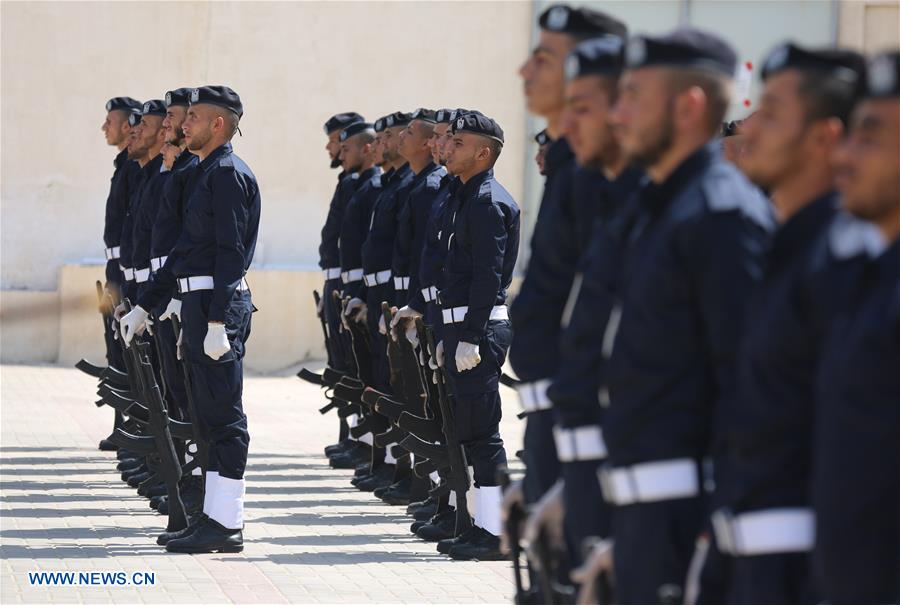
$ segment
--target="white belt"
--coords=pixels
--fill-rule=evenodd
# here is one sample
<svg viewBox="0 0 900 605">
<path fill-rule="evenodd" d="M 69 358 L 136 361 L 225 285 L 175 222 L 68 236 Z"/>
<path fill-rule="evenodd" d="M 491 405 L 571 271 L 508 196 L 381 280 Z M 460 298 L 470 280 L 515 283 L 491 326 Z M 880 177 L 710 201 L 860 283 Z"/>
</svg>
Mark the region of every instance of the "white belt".
<svg viewBox="0 0 900 605">
<path fill-rule="evenodd" d="M 134 281 L 134 270 L 130 268 L 127 268 L 119 264 L 120 270 L 121 270 L 126 281 Z"/>
<path fill-rule="evenodd" d="M 166 256 L 159 257 L 153 258 L 150 261 L 150 267 L 151 271 L 155 273 L 157 271 L 164 265 L 168 257 Z"/>
<path fill-rule="evenodd" d="M 553 430 L 557 452 L 557 456 L 560 462 L 588 461 L 605 459 L 607 455 L 607 450 L 603 436 L 601 427 L 596 425 L 590 425 L 568 429 L 556 426 Z"/>
<path fill-rule="evenodd" d="M 552 402 L 547 396 L 547 390 L 552 382 L 548 379 L 527 383 L 521 383 L 515 387 L 519 395 L 521 404 L 526 413 L 544 410 L 548 410 L 552 408 Z"/>
<path fill-rule="evenodd" d="M 350 283 L 362 280 L 364 275 L 364 270 L 361 268 L 357 268 L 341 273 L 341 279 L 344 284 Z"/>
<path fill-rule="evenodd" d="M 116 246 L 112 247 L 105 248 L 105 255 L 107 260 L 114 260 L 120 257 L 120 246 Z"/>
<path fill-rule="evenodd" d="M 620 506 L 636 503 L 651 502 L 693 497 L 700 495 L 699 469 L 696 462 L 689 458 L 674 459 L 640 463 L 629 467 L 611 468 L 600 468 L 598 474 L 604 498 L 609 503 Z"/>
<path fill-rule="evenodd" d="M 342 275 L 340 267 L 329 268 L 323 269 L 323 275 L 325 280 L 331 280 L 340 278 Z"/>
<path fill-rule="evenodd" d="M 448 324 L 459 323 L 465 320 L 469 308 L 468 305 L 442 310 L 443 320 L 443 324 Z M 492 308 L 490 313 L 489 320 L 508 320 L 508 308 L 504 305 L 499 305 Z"/>
<path fill-rule="evenodd" d="M 394 277 L 394 284 L 395 290 L 408 290 L 410 282 L 410 277 Z"/>
<path fill-rule="evenodd" d="M 804 552 L 812 550 L 815 540 L 815 516 L 812 510 L 807 507 L 767 509 L 743 513 L 734 516 L 727 510 L 721 509 L 712 514 L 712 522 L 718 546 L 723 553 L 739 556 L 748 556 L 792 552 Z"/>
<path fill-rule="evenodd" d="M 143 283 L 149 280 L 150 274 L 150 268 L 146 268 L 142 269 L 133 269 L 134 278 L 137 283 Z"/>
<path fill-rule="evenodd" d="M 371 287 L 384 284 L 389 282 L 391 278 L 391 269 L 381 271 L 364 275 L 364 280 L 367 287 Z"/>
<path fill-rule="evenodd" d="M 437 300 L 438 292 L 437 288 L 434 286 L 422 289 L 421 292 L 425 302 L 433 302 Z"/>
<path fill-rule="evenodd" d="M 202 290 L 210 290 L 214 289 L 214 280 L 212 276 L 192 276 L 184 278 L 178 278 L 178 286 L 179 292 L 183 293 Z M 241 291 L 249 289 L 249 285 L 245 278 L 242 278 L 237 288 Z"/>
</svg>

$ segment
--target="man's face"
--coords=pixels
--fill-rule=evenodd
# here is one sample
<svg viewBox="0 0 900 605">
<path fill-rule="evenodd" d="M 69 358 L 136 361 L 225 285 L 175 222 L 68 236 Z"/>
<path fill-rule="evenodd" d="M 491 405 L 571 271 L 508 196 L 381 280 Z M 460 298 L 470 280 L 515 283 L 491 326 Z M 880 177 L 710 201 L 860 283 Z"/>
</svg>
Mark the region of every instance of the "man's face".
<svg viewBox="0 0 900 605">
<path fill-rule="evenodd" d="M 399 153 L 400 137 L 400 132 L 406 127 L 402 126 L 396 126 L 385 129 L 382 133 L 382 151 L 384 162 L 389 164 L 394 163 L 400 159 Z"/>
<path fill-rule="evenodd" d="M 399 132 L 399 154 L 404 158 L 408 160 L 415 158 L 422 154 L 427 145 L 429 146 L 430 133 L 424 122 L 420 120 L 413 120 L 403 129 Z"/>
<path fill-rule="evenodd" d="M 341 166 L 344 171 L 349 172 L 358 172 L 361 168 L 363 161 L 362 146 L 355 137 L 351 137 L 340 144 L 340 150 Z"/>
<path fill-rule="evenodd" d="M 181 144 L 184 138 L 184 133 L 182 129 L 182 125 L 187 115 L 187 108 L 183 106 L 172 106 L 167 109 L 167 114 L 163 120 L 162 125 L 165 130 L 165 138 L 166 142 L 177 146 Z"/>
<path fill-rule="evenodd" d="M 212 140 L 214 133 L 213 126 L 219 116 L 213 108 L 206 104 L 199 104 L 188 107 L 186 119 L 181 126 L 185 134 L 185 141 L 189 150 L 194 151 L 202 150 Z"/>
<path fill-rule="evenodd" d="M 520 68 L 519 73 L 523 80 L 523 88 L 528 109 L 531 113 L 546 117 L 562 111 L 564 104 L 564 62 L 567 55 L 574 47 L 574 41 L 569 35 L 556 32 L 542 31 L 537 45 L 527 60 Z"/>
<path fill-rule="evenodd" d="M 659 68 L 648 67 L 626 72 L 620 80 L 618 99 L 610 117 L 617 140 L 628 163 L 646 168 L 655 165 L 666 151 L 671 147 L 674 134 L 674 127 L 670 109 L 675 103 L 665 72 Z"/>
<path fill-rule="evenodd" d="M 127 119 L 128 115 L 125 111 L 119 110 L 112 110 L 107 113 L 105 120 L 101 127 L 101 129 L 105 136 L 108 145 L 117 146 L 125 143 L 130 131 L 130 127 Z"/>
<path fill-rule="evenodd" d="M 466 132 L 459 132 L 452 135 L 446 149 L 446 166 L 449 173 L 456 175 L 470 175 L 478 162 L 477 155 L 486 146 L 484 137 Z"/>
<path fill-rule="evenodd" d="M 900 220 L 900 152 L 900 100 L 894 99 L 868 99 L 859 104 L 852 117 L 849 135 L 834 157 L 837 172 L 836 183 L 841 193 L 843 206 L 853 214 L 870 221 L 879 222 L 892 216 Z"/>
<path fill-rule="evenodd" d="M 770 191 L 776 189 L 785 179 L 789 179 L 804 168 L 804 163 L 810 160 L 810 124 L 807 119 L 804 102 L 799 93 L 801 74 L 795 70 L 785 70 L 771 76 L 766 81 L 757 112 L 752 119 L 741 125 L 740 134 L 744 139 L 739 159 L 740 167 L 751 180 L 762 188 Z"/>
<path fill-rule="evenodd" d="M 127 149 L 128 153 L 128 158 L 131 160 L 138 160 L 142 158 L 146 155 L 148 148 L 143 145 L 143 135 L 142 131 L 143 125 L 143 119 L 141 122 L 131 128 L 128 137 Z"/>
<path fill-rule="evenodd" d="M 380 132 L 377 132 L 375 136 L 375 140 L 373 144 L 373 161 L 376 166 L 383 166 L 385 162 L 383 152 L 384 148 L 383 143 L 383 137 L 384 131 Z"/>
<path fill-rule="evenodd" d="M 340 129 L 333 132 L 328 135 L 328 141 L 325 147 L 328 153 L 331 165 L 331 168 L 335 168 L 341 164 L 340 158 L 341 144 L 339 139 L 341 130 Z"/>
<path fill-rule="evenodd" d="M 154 115 L 148 115 L 142 117 L 141 128 L 141 146 L 149 150 L 158 144 L 162 128 L 163 117 Z"/>
<path fill-rule="evenodd" d="M 442 165 L 446 165 L 446 154 L 447 146 L 452 137 L 450 125 L 446 123 L 436 124 L 430 144 L 432 149 L 432 156 L 436 163 Z"/>
<path fill-rule="evenodd" d="M 586 76 L 569 81 L 566 86 L 566 109 L 563 120 L 563 132 L 575 155 L 578 163 L 583 166 L 594 166 L 601 164 L 609 158 L 610 152 L 616 145 L 610 124 L 611 103 L 608 89 L 604 87 L 604 82 L 601 76 Z"/>
</svg>

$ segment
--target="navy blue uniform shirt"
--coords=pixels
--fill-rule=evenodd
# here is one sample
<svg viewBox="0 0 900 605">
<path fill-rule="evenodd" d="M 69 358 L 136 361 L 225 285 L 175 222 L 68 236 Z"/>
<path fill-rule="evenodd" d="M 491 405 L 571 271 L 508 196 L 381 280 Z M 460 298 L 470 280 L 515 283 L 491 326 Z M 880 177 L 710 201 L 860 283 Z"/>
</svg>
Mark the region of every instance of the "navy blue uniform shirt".
<svg viewBox="0 0 900 605">
<path fill-rule="evenodd" d="M 189 192 L 186 186 L 192 174 L 199 164 L 199 158 L 185 149 L 176 158 L 170 173 L 163 187 L 161 200 L 153 227 L 151 249 L 151 258 L 164 257 L 168 255 L 174 247 L 181 233 L 186 196 Z"/>
<path fill-rule="evenodd" d="M 213 276 L 214 288 L 208 316 L 209 321 L 224 322 L 226 309 L 252 261 L 257 239 L 261 205 L 260 191 L 255 177 L 250 169 L 233 151 L 229 142 L 216 149 L 200 163 L 194 178 L 196 182 L 187 201 L 182 232 L 177 243 L 163 267 L 152 277 L 154 284 L 141 300 L 141 306 L 146 309 L 157 307 L 162 298 L 173 293 L 176 278 L 207 275 Z"/>
<path fill-rule="evenodd" d="M 326 269 L 340 267 L 339 237 L 345 209 L 350 197 L 356 189 L 358 178 L 351 173 L 341 172 L 338 178 L 338 182 L 330 204 L 325 224 L 321 231 L 321 242 L 319 248 L 319 268 Z"/>
<path fill-rule="evenodd" d="M 571 194 L 577 165 L 566 139 L 559 139 L 551 144 L 545 159 L 546 182 L 531 242 L 531 254 L 521 287 L 511 305 L 510 316 L 515 332 L 509 351 L 509 360 L 517 376 L 524 382 L 531 382 L 552 376 L 558 367 L 560 322 L 571 288 L 577 265 L 592 224 L 597 200 L 578 200 Z"/>
<path fill-rule="evenodd" d="M 448 209 L 449 218 L 446 236 L 447 248 L 440 298 L 442 308 L 469 307 L 460 331 L 459 340 L 477 345 L 484 336 L 491 311 L 494 306 L 505 304 L 519 248 L 520 210 L 513 198 L 493 176 L 494 170 L 490 169 L 473 177 L 457 190 Z"/>
<path fill-rule="evenodd" d="M 120 246 L 124 218 L 127 212 L 129 200 L 129 186 L 141 168 L 137 163 L 128 159 L 127 149 L 123 149 L 114 160 L 114 171 L 110 185 L 110 191 L 106 203 L 103 241 L 108 249 Z M 119 269 L 119 259 L 112 259 L 107 261 L 106 276 L 107 281 L 116 282 L 121 281 L 121 273 Z"/>
<path fill-rule="evenodd" d="M 145 269 L 150 267 L 152 231 L 161 201 L 163 187 L 171 175 L 170 171 L 164 167 L 162 153 L 148 164 L 156 164 L 156 171 L 149 174 L 141 193 L 135 213 L 133 229 L 133 238 L 132 261 L 135 269 Z"/>
<path fill-rule="evenodd" d="M 409 277 L 408 299 L 395 301 L 400 305 L 404 305 L 417 293 L 421 296 L 419 282 L 419 270 L 427 232 L 428 221 L 434 204 L 441 196 L 441 182 L 447 171 L 442 167 L 432 163 L 417 174 L 405 197 L 398 219 L 398 231 L 395 243 L 392 272 L 395 276 Z"/>
<path fill-rule="evenodd" d="M 441 286 L 443 267 L 446 251 L 446 245 L 441 242 L 444 227 L 447 220 L 447 209 L 450 205 L 450 201 L 461 184 L 457 177 L 444 174 L 441 178 L 438 191 L 432 204 L 426 224 L 423 245 L 419 261 L 419 269 L 415 284 L 415 289 L 410 288 L 410 297 L 408 303 L 410 307 L 421 313 L 425 313 L 427 303 L 437 304 L 436 300 L 426 300 L 421 290 L 433 288 L 439 290 Z"/>
<path fill-rule="evenodd" d="M 346 206 L 340 232 L 339 243 L 340 263 L 342 274 L 354 271 L 358 273 L 362 270 L 362 247 L 368 232 L 372 208 L 382 189 L 382 179 L 388 179 L 390 173 L 382 174 L 379 168 L 372 167 L 361 172 L 356 180 L 357 188 L 351 196 Z M 361 278 L 343 284 L 344 295 L 356 298 L 363 298 L 364 284 Z"/>
<path fill-rule="evenodd" d="M 661 184 L 648 183 L 637 193 L 641 211 L 632 228 L 624 257 L 620 294 L 610 320 L 617 329 L 607 371 L 611 403 L 604 416 L 604 434 L 611 462 L 616 466 L 682 457 L 699 460 L 709 453 L 715 413 L 731 408 L 730 401 L 735 395 L 735 360 L 748 299 L 762 278 L 764 257 L 775 222 L 768 201 L 736 168 L 721 158 L 716 141 L 695 151 Z"/>
<path fill-rule="evenodd" d="M 144 189 L 151 177 L 157 174 L 162 163 L 162 156 L 159 154 L 142 167 L 129 180 L 129 202 L 122 224 L 122 234 L 120 240 L 120 264 L 127 268 L 135 268 L 133 256 L 134 248 L 134 226 Z"/>
<path fill-rule="evenodd" d="M 362 256 L 364 272 L 369 274 L 391 269 L 393 257 L 394 243 L 397 233 L 397 221 L 401 195 L 411 183 L 414 176 L 408 164 L 404 164 L 390 175 L 386 182 L 382 182 L 382 191 L 375 203 L 372 210 L 368 233 L 362 248 Z"/>
</svg>

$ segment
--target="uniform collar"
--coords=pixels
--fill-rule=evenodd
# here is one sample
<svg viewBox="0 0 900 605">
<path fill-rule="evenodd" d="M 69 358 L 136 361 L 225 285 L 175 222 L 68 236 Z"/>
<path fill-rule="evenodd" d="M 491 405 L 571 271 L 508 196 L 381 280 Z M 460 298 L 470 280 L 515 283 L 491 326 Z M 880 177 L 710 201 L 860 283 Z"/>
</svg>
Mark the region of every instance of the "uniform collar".
<svg viewBox="0 0 900 605">
<path fill-rule="evenodd" d="M 160 168 L 162 164 L 163 158 L 162 153 L 159 153 L 152 159 L 142 168 L 142 172 L 146 175 L 153 175 L 160 172 Z"/>
<path fill-rule="evenodd" d="M 469 181 L 462 185 L 458 191 L 460 196 L 465 199 L 471 196 L 473 192 L 477 192 L 483 183 L 493 177 L 493 169 L 491 168 L 472 177 Z"/>
<path fill-rule="evenodd" d="M 825 231 L 828 224 L 834 216 L 839 206 L 838 196 L 835 191 L 830 191 L 818 197 L 795 213 L 775 234 L 772 245 L 771 254 L 774 259 L 789 259 L 805 248 Z"/>
<path fill-rule="evenodd" d="M 688 182 L 720 157 L 719 146 L 717 142 L 711 142 L 698 149 L 684 160 L 666 179 L 663 183 L 657 185 L 648 179 L 641 195 L 643 202 L 653 209 L 660 209 L 673 199 Z"/>
<path fill-rule="evenodd" d="M 425 178 L 426 177 L 437 168 L 437 165 L 432 161 L 425 167 L 419 172 L 414 175 L 414 181 L 417 182 Z"/>
<path fill-rule="evenodd" d="M 545 155 L 544 164 L 545 168 L 545 172 L 548 177 L 555 173 L 559 168 L 573 159 L 574 155 L 566 139 L 560 138 L 551 143 Z"/>
<path fill-rule="evenodd" d="M 119 168 L 123 165 L 128 161 L 128 152 L 126 147 L 121 151 L 117 154 L 114 160 L 114 167 Z"/>
<path fill-rule="evenodd" d="M 375 175 L 379 169 L 376 165 L 369 168 L 360 172 L 359 175 L 359 181 L 362 182 L 369 179 Z"/>
<path fill-rule="evenodd" d="M 172 169 L 173 171 L 177 169 L 190 163 L 195 156 L 186 149 L 184 149 L 175 159 Z"/>
<path fill-rule="evenodd" d="M 201 169 L 206 169 L 216 162 L 225 155 L 232 153 L 232 146 L 230 142 L 226 142 L 211 152 L 200 164 Z"/>
</svg>

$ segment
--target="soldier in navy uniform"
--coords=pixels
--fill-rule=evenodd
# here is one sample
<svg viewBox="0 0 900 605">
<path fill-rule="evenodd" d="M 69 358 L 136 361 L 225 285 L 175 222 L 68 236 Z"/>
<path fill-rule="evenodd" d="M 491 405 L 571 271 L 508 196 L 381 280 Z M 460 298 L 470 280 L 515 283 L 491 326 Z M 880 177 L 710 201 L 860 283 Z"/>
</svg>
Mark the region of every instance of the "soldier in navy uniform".
<svg viewBox="0 0 900 605">
<path fill-rule="evenodd" d="M 529 110 L 547 119 L 546 135 L 552 140 L 544 157 L 545 186 L 531 242 L 531 254 L 521 287 L 510 308 L 511 318 L 516 331 L 509 353 L 511 366 L 522 383 L 517 387 L 527 417 L 524 444 L 526 472 L 523 484 L 525 501 L 536 502 L 557 480 L 560 471 L 554 445 L 552 430 L 554 423 L 551 403 L 545 394 L 550 380 L 558 368 L 560 323 L 585 240 L 571 236 L 582 226 L 589 228 L 593 218 L 593 204 L 563 208 L 571 199 L 567 190 L 572 181 L 575 162 L 570 146 L 561 132 L 564 103 L 564 61 L 577 43 L 587 38 L 608 35 L 624 39 L 628 30 L 623 23 L 601 12 L 586 8 L 574 9 L 564 5 L 553 5 L 539 17 L 540 37 L 531 56 L 521 68 Z M 587 216 L 578 212 L 583 209 L 589 210 Z"/>
<path fill-rule="evenodd" d="M 618 272 L 617 256 L 609 233 L 627 198 L 639 185 L 641 172 L 627 167 L 608 120 L 616 100 L 618 79 L 623 65 L 624 40 L 608 35 L 580 43 L 566 61 L 566 110 L 562 130 L 575 155 L 577 164 L 567 188 L 568 206 L 579 217 L 595 217 L 593 221 L 571 219 L 566 223 L 576 230 L 558 233 L 555 237 L 573 239 L 583 251 L 561 321 L 563 331 L 560 341 L 560 363 L 546 396 L 552 401 L 555 420 L 554 437 L 563 480 L 542 498 L 527 527 L 526 536 L 536 536 L 538 531 L 565 539 L 568 560 L 573 565 L 580 564 L 583 540 L 590 536 L 606 537 L 609 532 L 609 512 L 600 493 L 597 470 L 606 455 L 600 424 L 602 413 L 598 393 L 602 389 L 603 337 L 610 309 L 609 282 Z"/>
<path fill-rule="evenodd" d="M 128 116 L 142 108 L 142 103 L 130 97 L 116 97 L 108 100 L 105 107 L 106 117 L 101 127 L 108 145 L 116 146 L 119 151 L 114 161 L 114 170 L 105 209 L 104 232 L 104 253 L 106 261 L 104 294 L 115 302 L 121 295 L 123 279 L 119 266 L 121 230 L 127 202 L 127 186 L 130 179 L 129 175 L 138 169 L 137 164 L 128 159 L 127 145 L 130 136 L 131 126 Z M 105 322 L 104 335 L 108 365 L 124 371 L 124 363 L 120 346 L 115 340 L 113 322 Z M 104 438 L 99 445 L 99 449 L 105 451 L 113 451 L 119 448 Z"/>
<path fill-rule="evenodd" d="M 356 179 L 352 178 L 353 173 L 342 170 L 338 175 L 338 183 L 330 203 L 326 220 L 321 232 L 321 243 L 319 247 L 319 265 L 323 273 L 324 282 L 319 313 L 324 315 L 328 328 L 329 338 L 329 362 L 335 370 L 342 372 L 348 370 L 337 336 L 340 326 L 340 318 L 333 301 L 333 293 L 341 288 L 341 273 L 339 249 L 339 237 L 346 205 L 356 186 Z M 334 115 L 325 123 L 324 128 L 328 141 L 326 147 L 333 169 L 342 166 L 340 155 L 341 142 L 340 135 L 343 129 L 351 124 L 364 122 L 364 118 L 356 112 L 345 112 Z"/>
<path fill-rule="evenodd" d="M 751 298 L 737 364 L 737 397 L 727 403 L 718 440 L 722 448 L 716 455 L 718 477 L 716 504 L 722 507 L 714 516 L 717 547 L 732 558 L 729 601 L 738 604 L 817 603 L 808 583 L 807 554 L 813 544 L 814 521 L 808 498 L 813 411 L 813 378 L 823 333 L 831 319 L 828 307 L 844 294 L 834 278 L 823 282 L 811 269 L 838 210 L 832 155 L 844 136 L 843 124 L 848 120 L 864 78 L 864 61 L 859 54 L 848 51 L 806 49 L 789 43 L 777 47 L 767 58 L 762 71 L 764 87 L 756 117 L 743 128 L 742 171 L 770 196 L 779 225 L 767 256 L 762 282 Z"/>
<path fill-rule="evenodd" d="M 205 86 L 191 91 L 191 105 L 182 127 L 189 149 L 201 159 L 185 209 L 183 229 L 176 245 L 133 310 L 121 319 L 122 334 L 127 344 L 146 323 L 148 312 L 178 289 L 182 295 L 183 353 L 190 362 L 192 392 L 199 419 L 210 438 L 203 514 L 183 531 L 161 535 L 158 540 L 171 552 L 237 552 L 243 549 L 243 505 L 249 432 L 242 404 L 243 358 L 254 308 L 245 275 L 253 259 L 258 231 L 261 200 L 257 180 L 247 165 L 233 153 L 231 142 L 244 111 L 239 96 L 228 86 Z"/>
<path fill-rule="evenodd" d="M 900 290 L 900 75 L 900 50 L 878 54 L 868 66 L 866 97 L 852 114 L 849 137 L 836 156 L 838 186 L 844 209 L 876 226 L 880 241 L 869 249 L 872 257 L 849 288 L 851 299 L 829 328 L 816 373 L 811 502 L 815 515 L 815 543 L 812 555 L 812 574 L 817 592 L 824 602 L 835 604 L 900 602 L 900 455 Z"/>
<path fill-rule="evenodd" d="M 494 178 L 493 169 L 504 143 L 503 131 L 495 121 L 476 111 L 457 116 L 452 125 L 453 137 L 447 153 L 447 167 L 461 182 L 447 210 L 445 241 L 447 248 L 439 297 L 443 323 L 437 362 L 446 364 L 454 399 L 454 413 L 458 434 L 474 472 L 474 527 L 461 536 L 439 544 L 439 548 L 457 559 L 498 559 L 503 557 L 499 550 L 501 488 L 497 482 L 497 468 L 507 462 L 499 429 L 501 414 L 499 378 L 512 334 L 505 303 L 519 248 L 520 211 L 512 197 Z"/>
<path fill-rule="evenodd" d="M 645 169 L 648 179 L 629 203 L 637 208 L 625 241 L 621 279 L 616 291 L 607 334 L 613 346 L 605 371 L 610 400 L 603 419 L 603 434 L 608 456 L 600 477 L 604 498 L 612 507 L 613 556 L 617 601 L 624 604 L 680 600 L 695 543 L 707 520 L 703 470 L 711 454 L 711 443 L 718 414 L 728 409 L 735 395 L 735 358 L 746 302 L 761 278 L 764 254 L 774 222 L 766 199 L 735 167 L 721 158 L 717 136 L 730 101 L 730 87 L 736 67 L 736 54 L 726 42 L 707 32 L 686 28 L 664 35 L 632 37 L 627 44 L 624 71 L 612 119 L 628 162 Z"/>
</svg>

